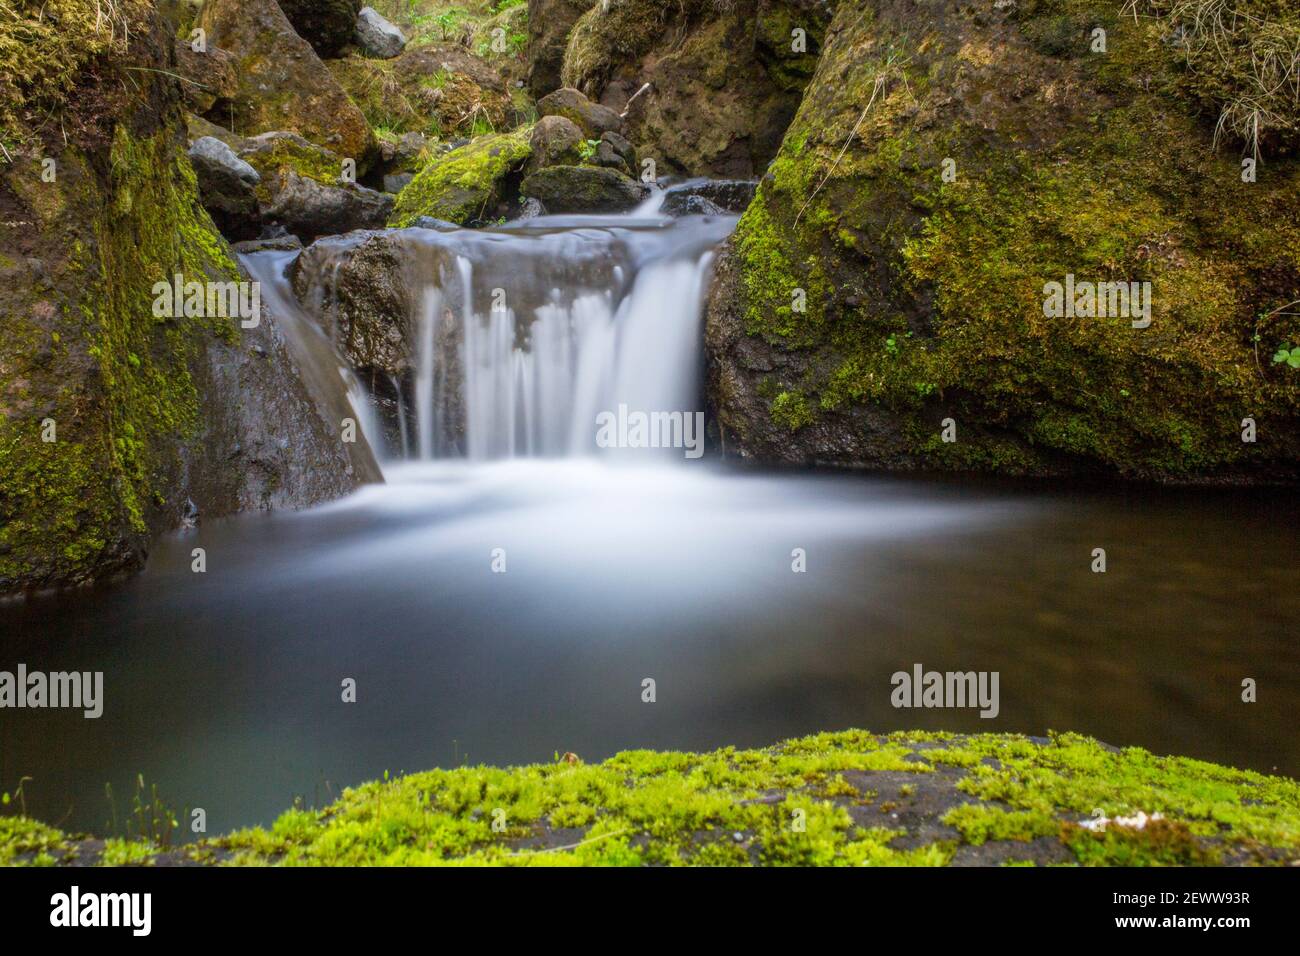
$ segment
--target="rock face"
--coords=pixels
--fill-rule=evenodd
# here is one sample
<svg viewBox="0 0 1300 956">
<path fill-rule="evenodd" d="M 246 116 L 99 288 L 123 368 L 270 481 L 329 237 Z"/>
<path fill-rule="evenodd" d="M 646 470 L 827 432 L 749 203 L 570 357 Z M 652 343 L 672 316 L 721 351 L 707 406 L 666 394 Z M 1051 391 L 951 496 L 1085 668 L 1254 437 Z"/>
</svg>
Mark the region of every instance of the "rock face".
<svg viewBox="0 0 1300 956">
<path fill-rule="evenodd" d="M 338 57 L 354 39 L 361 7 L 360 0 L 277 0 L 279 6 L 299 36 L 308 41 L 319 56 L 325 58 Z"/>
<path fill-rule="evenodd" d="M 1279 342 L 1300 340 L 1298 320 L 1281 314 L 1300 286 L 1300 162 L 1277 154 L 1256 182 L 1244 184 L 1237 150 L 1214 148 L 1213 122 L 1186 93 L 1187 77 L 1162 37 L 1173 27 L 1160 19 L 1125 19 L 1110 2 L 1059 0 L 977 9 L 924 0 L 842 0 L 817 72 L 778 154 L 720 261 L 706 317 L 709 397 L 727 454 L 761 460 L 894 468 L 974 469 L 1026 474 L 1096 473 L 1175 481 L 1294 479 L 1300 471 L 1300 377 L 1264 359 Z M 1138 282 L 1128 311 L 1116 291 L 1098 307 L 1080 294 L 1069 313 L 1053 313 L 1053 285 Z M 1092 30 L 1106 29 L 1109 53 L 1091 53 Z M 1258 424 L 1256 441 L 1242 441 L 1246 418 Z M 1142 328 L 1142 295 L 1150 306 L 1150 325 Z"/>
<path fill-rule="evenodd" d="M 776 152 L 785 129 L 798 106 L 802 89 L 812 75 L 835 4 L 833 0 L 685 0 L 680 4 L 663 4 L 655 0 L 625 0 L 591 6 L 569 33 L 561 80 L 619 113 L 628 110 L 623 130 L 642 157 L 653 158 L 660 173 L 749 178 L 758 175 Z"/>
<path fill-rule="evenodd" d="M 588 138 L 598 139 L 607 131 L 618 132 L 622 126 L 622 120 L 618 113 L 597 103 L 593 103 L 582 93 L 575 89 L 565 87 L 555 91 L 538 100 L 537 107 L 540 116 L 561 116 L 568 119 L 580 128 Z"/>
<path fill-rule="evenodd" d="M 191 499 L 205 517 L 251 508 L 299 507 L 354 489 L 374 461 L 350 458 L 335 425 L 321 417 L 279 339 L 275 316 L 266 310 L 250 329 L 204 304 L 203 315 L 177 316 L 158 291 L 174 280 L 217 283 L 245 281 L 198 200 L 195 174 L 187 157 L 170 35 L 150 6 L 123 0 L 116 9 L 126 20 L 111 39 L 88 21 L 64 20 L 51 43 L 30 48 L 34 69 L 48 56 L 71 73 L 66 89 L 49 83 L 0 95 L 12 163 L 0 166 L 0 499 L 0 592 L 85 583 L 140 566 L 152 535 L 180 525 Z M 58 177 L 42 180 L 43 159 L 53 159 Z M 122 62 L 145 67 L 126 76 Z M 23 24 L 40 37 L 39 22 Z"/>
<path fill-rule="evenodd" d="M 466 145 L 431 159 L 399 195 L 389 222 L 391 226 L 404 227 L 425 216 L 461 224 L 494 219 L 507 213 L 512 207 L 520 172 L 531 153 L 529 128 L 513 132 L 483 136 Z"/>
<path fill-rule="evenodd" d="M 207 31 L 209 43 L 234 54 L 238 79 L 236 93 L 218 100 L 206 116 L 242 135 L 289 129 L 341 156 L 355 159 L 360 174 L 367 171 L 377 147 L 369 124 L 307 42 L 297 34 L 274 0 L 207 0 L 198 23 Z"/>
<path fill-rule="evenodd" d="M 667 188 L 661 210 L 664 214 L 675 216 L 697 214 L 742 214 L 754 197 L 757 183 L 750 181 L 711 180 L 684 184 Z"/>
<path fill-rule="evenodd" d="M 523 182 L 521 188 L 524 195 L 539 200 L 549 213 L 597 213 L 626 211 L 636 206 L 644 196 L 643 188 L 630 178 L 612 169 L 588 166 L 551 166 L 529 175 Z"/>
<path fill-rule="evenodd" d="M 388 59 L 398 56 L 406 45 L 406 38 L 398 28 L 372 8 L 367 6 L 362 8 L 356 22 L 354 38 L 357 45 L 365 55 L 382 59 Z"/>
<path fill-rule="evenodd" d="M 528 38 L 527 57 L 528 61 L 527 86 L 534 98 L 539 99 L 562 85 L 561 74 L 567 39 L 570 31 L 579 18 L 592 7 L 590 0 L 527 0 Z"/>
</svg>

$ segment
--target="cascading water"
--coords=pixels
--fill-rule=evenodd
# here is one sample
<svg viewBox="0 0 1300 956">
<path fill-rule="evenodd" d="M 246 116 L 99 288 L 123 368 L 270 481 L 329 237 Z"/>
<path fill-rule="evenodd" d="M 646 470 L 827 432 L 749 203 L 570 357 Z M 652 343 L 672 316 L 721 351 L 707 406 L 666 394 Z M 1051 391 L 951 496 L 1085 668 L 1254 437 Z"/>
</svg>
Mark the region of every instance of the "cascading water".
<svg viewBox="0 0 1300 956">
<path fill-rule="evenodd" d="M 735 216 L 661 217 L 648 207 L 625 216 L 540 217 L 489 230 L 408 230 L 353 234 L 317 243 L 300 259 L 294 284 L 307 307 L 353 361 L 358 381 L 391 398 L 382 416 L 358 408 L 358 417 L 377 451 L 386 459 L 464 457 L 475 460 L 528 456 L 554 457 L 597 453 L 597 415 L 623 407 L 644 413 L 691 414 L 701 408 L 700 367 L 701 312 L 715 248 L 734 228 Z M 351 272 L 379 246 L 403 312 L 380 319 L 400 331 L 401 357 L 387 369 L 348 343 L 367 337 L 355 298 L 338 290 L 360 280 Z"/>
</svg>

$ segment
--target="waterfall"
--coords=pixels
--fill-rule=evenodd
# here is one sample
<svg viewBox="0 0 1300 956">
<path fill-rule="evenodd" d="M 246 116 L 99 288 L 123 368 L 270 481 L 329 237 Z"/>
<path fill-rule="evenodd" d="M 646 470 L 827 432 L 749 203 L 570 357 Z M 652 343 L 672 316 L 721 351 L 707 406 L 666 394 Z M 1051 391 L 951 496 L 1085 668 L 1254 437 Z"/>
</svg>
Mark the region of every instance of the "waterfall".
<svg viewBox="0 0 1300 956">
<path fill-rule="evenodd" d="M 728 236 L 736 221 L 734 216 L 665 217 L 648 206 L 624 216 L 543 217 L 487 230 L 410 229 L 356 234 L 323 240 L 304 252 L 298 266 L 303 301 L 320 310 L 319 325 L 335 334 L 336 346 L 382 337 L 370 325 L 357 332 L 358 323 L 375 321 L 355 301 L 374 280 L 374 261 L 386 262 L 384 280 L 397 289 L 405 314 L 382 317 L 400 332 L 403 356 L 395 368 L 359 368 L 348 384 L 366 437 L 390 459 L 406 457 L 484 460 L 527 456 L 552 457 L 609 453 L 597 444 L 597 417 L 617 410 L 677 416 L 702 414 L 701 365 L 702 311 L 716 246 Z M 390 394 L 377 422 L 360 408 L 369 404 L 356 390 L 378 380 Z M 358 364 L 394 360 L 352 355 Z"/>
</svg>

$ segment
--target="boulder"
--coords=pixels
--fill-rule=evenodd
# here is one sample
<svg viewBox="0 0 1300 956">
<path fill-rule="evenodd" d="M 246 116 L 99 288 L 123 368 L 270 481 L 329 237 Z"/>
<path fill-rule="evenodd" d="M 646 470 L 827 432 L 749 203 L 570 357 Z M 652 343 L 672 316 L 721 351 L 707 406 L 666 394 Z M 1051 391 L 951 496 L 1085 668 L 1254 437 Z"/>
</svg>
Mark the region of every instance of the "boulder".
<svg viewBox="0 0 1300 956">
<path fill-rule="evenodd" d="M 212 110 L 218 102 L 228 101 L 235 96 L 238 88 L 238 77 L 236 60 L 233 54 L 209 44 L 204 52 L 196 52 L 189 41 L 178 37 L 174 41 L 175 71 L 181 79 L 181 92 L 186 108 L 196 114 L 203 114 Z"/>
<path fill-rule="evenodd" d="M 407 41 L 402 31 L 372 8 L 367 6 L 362 8 L 355 24 L 354 41 L 364 55 L 380 59 L 390 59 L 399 55 L 406 45 Z"/>
<path fill-rule="evenodd" d="M 321 58 L 337 57 L 353 42 L 361 6 L 360 0 L 276 0 L 297 34 L 307 41 Z"/>
<path fill-rule="evenodd" d="M 576 124 L 588 139 L 598 139 L 607 131 L 618 132 L 622 125 L 622 120 L 618 113 L 608 108 L 592 102 L 578 90 L 570 88 L 562 88 L 544 96 L 536 103 L 539 116 L 562 116 Z"/>
<path fill-rule="evenodd" d="M 234 54 L 238 79 L 237 90 L 228 98 L 219 99 L 207 115 L 213 121 L 231 124 L 231 128 L 244 135 L 289 129 L 311 141 L 355 160 L 360 174 L 369 168 L 376 146 L 369 124 L 307 42 L 299 37 L 274 0 L 207 0 L 198 24 L 207 30 L 209 43 Z"/>
<path fill-rule="evenodd" d="M 258 205 L 255 187 L 262 181 L 259 173 L 249 164 L 239 158 L 227 144 L 211 136 L 203 136 L 192 143 L 188 154 L 195 171 L 200 195 L 203 203 L 223 233 L 229 235 L 256 230 Z"/>
<path fill-rule="evenodd" d="M 562 85 L 561 73 L 568 34 L 577 21 L 592 5 L 591 0 L 528 0 L 527 7 L 528 36 L 527 55 L 527 86 L 534 98 L 539 99 Z"/>
<path fill-rule="evenodd" d="M 629 177 L 610 169 L 585 166 L 551 166 L 531 174 L 523 182 L 521 188 L 524 195 L 539 200 L 549 213 L 588 213 L 621 212 L 635 207 L 644 197 L 644 189 Z"/>
<path fill-rule="evenodd" d="M 581 161 L 581 150 L 583 142 L 583 132 L 574 122 L 562 116 L 552 115 L 543 117 L 534 125 L 530 139 L 532 154 L 527 167 L 526 174 L 551 165 L 578 165 Z"/>
<path fill-rule="evenodd" d="M 1278 343 L 1300 341 L 1300 323 L 1286 306 L 1300 286 L 1300 158 L 1278 152 L 1255 183 L 1243 184 L 1239 142 L 1216 149 L 1215 113 L 1203 109 L 1204 84 L 1188 82 L 1184 49 L 1166 42 L 1173 25 L 1161 15 L 1133 19 L 1101 0 L 994 7 L 930 4 L 920 19 L 917 4 L 870 0 L 841 6 L 802 106 L 718 264 L 706 315 L 708 398 L 727 455 L 761 461 L 1042 475 L 1103 475 L 1172 482 L 1295 481 L 1300 475 L 1300 376 L 1266 359 Z M 1250 94 L 1252 79 L 1218 76 L 1231 97 Z M 1109 54 L 1091 55 L 1088 40 L 1096 26 L 1107 31 Z M 1243 442 L 1246 418 L 1270 424 Z M 1100 300 L 1086 293 L 1100 283 L 1115 283 Z M 864 51 L 890 51 L 888 62 Z"/>
<path fill-rule="evenodd" d="M 393 208 L 394 200 L 392 195 L 354 184 L 328 185 L 286 169 L 276 174 L 271 183 L 269 203 L 261 209 L 261 217 L 266 222 L 282 224 L 290 232 L 308 242 L 322 235 L 338 234 L 360 229 L 378 229 L 384 226 Z"/>
<path fill-rule="evenodd" d="M 389 222 L 390 226 L 405 227 L 423 215 L 460 224 L 493 219 L 505 214 L 512 208 L 520 171 L 531 154 L 529 142 L 530 130 L 523 129 L 510 133 L 492 134 L 480 137 L 465 145 L 430 159 L 405 189 L 399 194 Z"/>
</svg>

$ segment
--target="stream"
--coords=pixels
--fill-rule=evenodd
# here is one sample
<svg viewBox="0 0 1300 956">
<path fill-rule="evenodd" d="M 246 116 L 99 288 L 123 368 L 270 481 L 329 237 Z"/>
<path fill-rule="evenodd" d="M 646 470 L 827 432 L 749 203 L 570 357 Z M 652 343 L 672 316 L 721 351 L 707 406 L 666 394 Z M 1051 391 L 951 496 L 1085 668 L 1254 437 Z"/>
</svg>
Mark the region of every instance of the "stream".
<svg viewBox="0 0 1300 956">
<path fill-rule="evenodd" d="M 0 721 L 0 789 L 12 790 L 22 776 L 28 812 L 68 828 L 107 833 L 113 824 L 105 787 L 112 784 L 119 823 L 138 774 L 174 808 L 204 807 L 210 834 L 272 820 L 297 799 L 318 806 L 368 778 L 437 766 L 548 761 L 568 751 L 594 762 L 622 749 L 748 747 L 826 729 L 1082 732 L 1110 743 L 1300 775 L 1300 647 L 1294 639 L 1300 612 L 1289 496 L 1277 493 L 760 470 L 674 448 L 598 448 L 595 417 L 613 409 L 692 413 L 701 408 L 701 309 L 716 246 L 735 224 L 732 216 L 660 217 L 652 204 L 625 217 L 548 217 L 486 230 L 407 230 L 395 237 L 408 280 L 421 290 L 404 322 L 417 346 L 389 411 L 369 400 L 374 374 L 347 368 L 332 348 L 328 280 L 357 239 L 343 236 L 319 246 L 306 307 L 300 308 L 283 275 L 293 252 L 245 256 L 313 382 L 351 404 L 386 480 L 313 510 L 215 519 L 156 542 L 145 571 L 124 584 L 0 607 L 9 669 L 103 671 L 106 702 L 98 720 L 70 710 L 5 711 Z M 998 671 L 1001 701 L 995 719 L 969 709 L 894 708 L 891 675 L 919 664 L 929 671 Z M 1095 547 L 1107 549 L 1107 573 L 1090 570 Z M 1241 701 L 1244 678 L 1257 681 L 1258 702 Z M 206 550 L 206 573 L 191 571 L 193 548 Z M 344 680 L 355 680 L 356 702 L 342 701 Z M 791 570 L 801 549 L 807 571 Z"/>
</svg>

